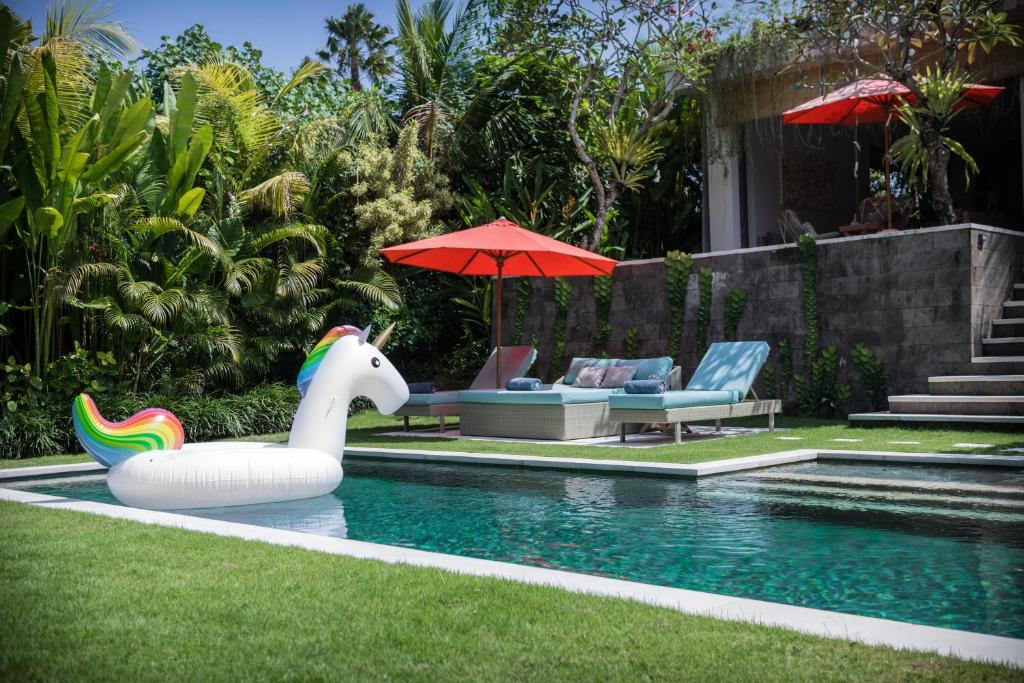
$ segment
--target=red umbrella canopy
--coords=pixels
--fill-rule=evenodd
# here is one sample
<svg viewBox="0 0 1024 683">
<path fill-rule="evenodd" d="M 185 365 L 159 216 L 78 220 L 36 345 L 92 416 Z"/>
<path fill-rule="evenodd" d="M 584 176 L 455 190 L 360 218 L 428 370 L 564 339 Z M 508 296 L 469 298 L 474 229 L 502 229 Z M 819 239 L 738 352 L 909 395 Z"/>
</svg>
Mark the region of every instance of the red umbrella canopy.
<svg viewBox="0 0 1024 683">
<path fill-rule="evenodd" d="M 887 77 L 877 77 L 857 81 L 825 95 L 798 106 L 783 113 L 783 122 L 787 124 L 819 124 L 848 125 L 886 122 L 892 110 L 905 102 L 915 102 L 915 97 L 907 87 Z M 988 105 L 1003 91 L 1002 87 L 979 85 L 968 85 L 956 107 L 961 109 Z"/>
<path fill-rule="evenodd" d="M 382 249 L 381 252 L 390 262 L 467 275 L 495 275 L 552 277 L 565 276 L 608 275 L 617 266 L 617 261 L 522 228 L 502 218 L 489 224 Z"/>
</svg>

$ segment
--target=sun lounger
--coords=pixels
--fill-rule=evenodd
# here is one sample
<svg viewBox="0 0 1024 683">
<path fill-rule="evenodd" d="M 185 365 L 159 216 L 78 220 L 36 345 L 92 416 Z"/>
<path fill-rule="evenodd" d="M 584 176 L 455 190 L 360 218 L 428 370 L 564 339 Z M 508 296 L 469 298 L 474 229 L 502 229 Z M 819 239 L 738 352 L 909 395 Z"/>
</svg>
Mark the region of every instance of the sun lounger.
<svg viewBox="0 0 1024 683">
<path fill-rule="evenodd" d="M 460 392 L 460 433 L 464 435 L 549 440 L 568 440 L 615 435 L 620 426 L 609 417 L 609 398 L 622 388 L 582 388 L 571 385 L 580 369 L 589 366 L 607 368 L 619 365 L 636 365 L 646 378 L 655 373 L 673 387 L 681 387 L 679 367 L 673 367 L 670 357 L 651 359 L 605 359 L 575 358 L 566 375 L 551 385 L 544 385 L 540 391 L 472 390 Z"/>
<path fill-rule="evenodd" d="M 610 420 L 620 423 L 620 437 L 623 442 L 630 425 L 637 423 L 673 424 L 675 442 L 679 444 L 684 423 L 712 419 L 716 420 L 716 430 L 720 430 L 722 419 L 767 414 L 769 430 L 774 432 L 774 415 L 781 411 L 781 400 L 772 400 L 748 399 L 753 383 L 768 359 L 769 347 L 766 342 L 726 342 L 712 344 L 685 389 L 680 391 L 669 391 L 659 394 L 613 394 L 608 399 Z"/>
<path fill-rule="evenodd" d="M 395 414 L 403 417 L 404 429 L 409 431 L 409 416 L 439 417 L 440 432 L 446 432 L 445 416 L 460 415 L 459 390 L 451 390 L 420 394 L 410 394 L 409 401 L 398 410 Z M 512 378 L 526 375 L 537 356 L 537 351 L 531 346 L 502 347 L 501 358 L 501 380 L 502 386 Z M 478 390 L 494 388 L 495 375 L 496 354 L 493 350 L 490 356 L 471 384 L 470 389 Z"/>
</svg>

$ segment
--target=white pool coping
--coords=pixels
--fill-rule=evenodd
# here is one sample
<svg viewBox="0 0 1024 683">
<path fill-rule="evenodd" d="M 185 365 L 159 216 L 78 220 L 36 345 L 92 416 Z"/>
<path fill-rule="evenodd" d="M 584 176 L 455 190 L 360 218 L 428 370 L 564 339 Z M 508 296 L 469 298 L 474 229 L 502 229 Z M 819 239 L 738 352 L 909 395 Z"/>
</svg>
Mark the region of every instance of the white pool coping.
<svg viewBox="0 0 1024 683">
<path fill-rule="evenodd" d="M 723 595 L 648 584 L 530 566 L 453 555 L 257 526 L 66 498 L 0 487 L 0 499 L 55 509 L 70 510 L 358 558 L 439 569 L 463 574 L 553 587 L 593 595 L 629 599 L 690 614 L 768 626 L 775 626 L 808 634 L 896 648 L 932 652 L 972 660 L 1000 662 L 1024 669 L 1024 640 Z M 693 477 L 818 459 L 838 459 L 933 464 L 958 464 L 1024 467 L 1024 457 L 843 451 L 806 449 L 692 465 L 428 451 L 402 451 L 351 447 L 346 454 L 356 457 L 385 457 L 421 461 L 643 473 Z M 0 470 L 0 481 L 64 474 L 97 472 L 106 469 L 95 463 L 72 464 Z"/>
</svg>

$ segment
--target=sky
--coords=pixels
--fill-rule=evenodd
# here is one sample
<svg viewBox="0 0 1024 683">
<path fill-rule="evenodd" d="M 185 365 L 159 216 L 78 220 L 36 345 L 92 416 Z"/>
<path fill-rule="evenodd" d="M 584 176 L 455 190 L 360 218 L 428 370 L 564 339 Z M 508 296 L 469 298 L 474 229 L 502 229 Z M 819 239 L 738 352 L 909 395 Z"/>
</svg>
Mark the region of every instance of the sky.
<svg viewBox="0 0 1024 683">
<path fill-rule="evenodd" d="M 149 50 L 159 46 L 161 35 L 176 36 L 193 24 L 203 24 L 211 38 L 225 46 L 238 45 L 247 40 L 263 51 L 263 63 L 287 73 L 299 65 L 303 57 L 313 55 L 326 43 L 325 18 L 330 15 L 340 16 L 351 3 L 344 0 L 106 0 L 95 4 L 112 8 L 111 19 L 122 22 L 136 40 Z M 30 19 L 37 31 L 43 26 L 47 2 L 43 0 L 4 0 L 19 16 Z M 395 0 L 362 0 L 378 21 L 395 30 Z"/>
</svg>

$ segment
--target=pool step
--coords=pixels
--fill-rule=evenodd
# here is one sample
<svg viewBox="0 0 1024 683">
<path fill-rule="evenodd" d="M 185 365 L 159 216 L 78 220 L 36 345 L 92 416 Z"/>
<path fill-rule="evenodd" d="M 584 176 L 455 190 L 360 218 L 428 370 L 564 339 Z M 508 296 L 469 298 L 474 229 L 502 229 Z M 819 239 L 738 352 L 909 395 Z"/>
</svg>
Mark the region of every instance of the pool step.
<svg viewBox="0 0 1024 683">
<path fill-rule="evenodd" d="M 731 489 L 719 488 L 702 491 L 702 496 L 733 501 L 742 501 L 749 504 L 764 504 L 786 506 L 797 508 L 811 507 L 846 512 L 871 512 L 911 516 L 915 519 L 931 517 L 977 522 L 993 522 L 1018 525 L 1024 523 L 1024 511 L 981 509 L 977 507 L 962 508 L 946 506 L 913 504 L 893 499 L 881 501 L 868 498 L 832 497 L 809 495 L 794 495 L 760 490 L 755 492 L 748 488 L 736 487 Z"/>
<path fill-rule="evenodd" d="M 1024 375 L 1002 374 L 1004 375 L 981 375 L 937 376 L 928 378 L 929 394 L 934 396 L 943 395 L 1001 396 L 1024 395 Z"/>
<path fill-rule="evenodd" d="M 867 488 L 858 489 L 841 486 L 829 486 L 810 485 L 787 482 L 766 482 L 758 482 L 758 490 L 773 493 L 788 493 L 804 497 L 816 497 L 820 498 L 888 503 L 903 505 L 925 506 L 946 509 L 985 509 L 1011 512 L 1024 513 L 1024 500 L 1009 498 L 999 498 L 957 495 L 953 496 L 942 493 L 918 493 L 895 489 Z"/>
<path fill-rule="evenodd" d="M 896 479 L 873 477 L 858 477 L 834 475 L 822 475 L 769 471 L 771 470 L 751 472 L 748 476 L 752 478 L 824 486 L 841 486 L 859 488 L 875 488 L 916 492 L 925 491 L 932 493 L 986 495 L 1024 499 L 1024 486 L 1001 484 L 987 484 L 964 482 Z"/>
<path fill-rule="evenodd" d="M 1018 283 L 1013 286 L 1012 300 L 1017 301 L 1024 301 L 1024 283 Z"/>
</svg>

